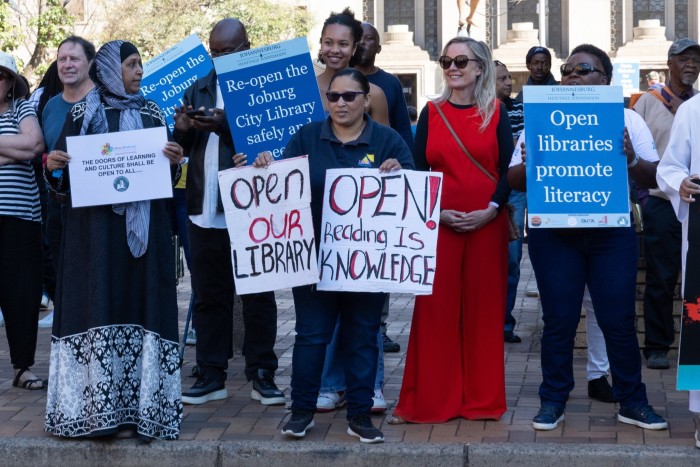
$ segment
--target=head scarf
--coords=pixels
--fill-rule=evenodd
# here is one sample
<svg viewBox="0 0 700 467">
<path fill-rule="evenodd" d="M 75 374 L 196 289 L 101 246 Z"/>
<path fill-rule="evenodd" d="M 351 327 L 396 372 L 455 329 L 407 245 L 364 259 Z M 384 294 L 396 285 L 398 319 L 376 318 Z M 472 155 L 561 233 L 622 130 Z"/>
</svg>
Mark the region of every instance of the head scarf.
<svg viewBox="0 0 700 467">
<path fill-rule="evenodd" d="M 139 94 L 127 94 L 123 83 L 121 66 L 123 59 L 138 51 L 134 45 L 128 42 L 118 40 L 106 43 L 99 49 L 89 71 L 90 77 L 95 84 L 95 88 L 86 96 L 86 108 L 80 134 L 88 134 L 105 133 L 109 132 L 103 101 L 109 106 L 120 111 L 119 132 L 144 128 L 139 110 L 145 106 L 145 98 Z M 141 256 L 146 252 L 148 240 L 150 216 L 150 201 L 133 202 L 116 204 L 112 206 L 113 211 L 120 216 L 126 214 L 126 222 L 127 242 L 132 255 L 137 258 Z M 123 53 L 127 53 L 126 57 L 122 57 Z"/>
</svg>

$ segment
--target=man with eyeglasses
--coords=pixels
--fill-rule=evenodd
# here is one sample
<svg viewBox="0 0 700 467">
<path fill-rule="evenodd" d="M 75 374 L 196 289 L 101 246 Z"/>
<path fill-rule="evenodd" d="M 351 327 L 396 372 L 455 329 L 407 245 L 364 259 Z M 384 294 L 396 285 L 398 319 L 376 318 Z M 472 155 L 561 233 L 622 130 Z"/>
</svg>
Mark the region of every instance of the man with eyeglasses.
<svg viewBox="0 0 700 467">
<path fill-rule="evenodd" d="M 546 47 L 538 46 L 530 48 L 526 55 L 526 66 L 531 75 L 527 80 L 526 85 L 555 85 L 559 84 L 551 72 L 551 53 Z M 521 90 L 517 96 L 515 101 L 523 102 L 523 91 Z"/>
<path fill-rule="evenodd" d="M 675 289 L 681 268 L 682 227 L 676 216 L 667 194 L 658 189 L 652 189 L 642 211 L 644 226 L 643 236 L 646 266 L 646 285 L 644 295 L 644 318 L 645 330 L 644 353 L 649 369 L 666 369 L 671 366 L 667 355 L 675 338 L 673 314 Z M 661 90 L 653 89 L 642 95 L 634 105 L 634 110 L 642 116 L 652 132 L 659 155 L 663 156 L 669 142 L 672 124 L 679 106 L 697 93 L 693 86 L 700 72 L 700 44 L 688 38 L 673 42 L 668 52 L 669 81 Z"/>
<path fill-rule="evenodd" d="M 175 107 L 175 139 L 190 156 L 186 189 L 187 207 L 189 216 L 188 229 L 191 253 L 191 277 L 195 300 L 193 324 L 197 332 L 196 354 L 197 366 L 197 380 L 188 391 L 183 391 L 182 399 L 185 404 L 199 404 L 228 397 L 225 384 L 228 361 L 233 355 L 232 341 L 234 286 L 229 238 L 218 186 L 218 171 L 245 164 L 245 155 L 237 154 L 223 107 L 223 100 L 215 68 L 208 75 L 198 80 L 184 92 L 182 107 Z M 245 333 L 243 348 L 246 364 L 245 370 L 246 378 L 254 383 L 250 396 L 264 405 L 284 404 L 286 398 L 274 383 L 274 375 L 279 363 L 274 351 L 277 327 L 277 311 L 274 292 L 241 295 Z M 237 19 L 227 18 L 214 25 L 209 38 L 210 53 L 213 58 L 248 49 L 250 45 L 244 25 Z M 187 112 L 194 109 L 202 111 L 203 115 L 188 116 Z"/>
<path fill-rule="evenodd" d="M 669 425 L 649 404 L 641 375 L 641 362 L 635 328 L 637 255 L 636 234 L 633 226 L 604 228 L 530 229 L 529 253 L 540 291 L 544 325 L 541 341 L 542 382 L 539 389 L 541 407 L 533 422 L 533 428 L 540 430 L 553 430 L 563 421 L 567 401 L 575 383 L 573 371 L 573 344 L 584 298 L 584 290 L 588 289 L 608 353 L 613 382 L 613 397 L 620 405 L 617 421 L 652 430 L 664 430 Z M 628 175 L 644 187 L 656 186 L 656 163 L 658 159 L 650 133 L 640 116 L 626 109 L 623 150 L 627 161 Z M 610 85 L 613 67 L 608 54 L 593 45 L 583 44 L 573 50 L 567 62 L 561 68 L 562 86 Z M 522 191 L 526 188 L 524 157 L 520 143 L 524 140 L 524 131 L 514 151 L 508 175 L 511 186 Z"/>
<path fill-rule="evenodd" d="M 521 338 L 514 331 L 516 321 L 512 313 L 514 306 L 520 275 L 520 264 L 522 257 L 522 246 L 523 242 L 525 210 L 527 206 L 526 193 L 512 189 L 508 202 L 514 209 L 514 218 L 520 232 L 520 237 L 509 242 L 508 265 L 508 281 L 505 316 L 504 333 L 504 342 L 509 343 L 521 343 Z M 524 128 L 523 103 L 511 98 L 512 88 L 512 76 L 504 63 L 494 59 L 496 88 L 496 96 L 506 107 L 513 134 L 514 142 L 517 140 Z"/>
</svg>

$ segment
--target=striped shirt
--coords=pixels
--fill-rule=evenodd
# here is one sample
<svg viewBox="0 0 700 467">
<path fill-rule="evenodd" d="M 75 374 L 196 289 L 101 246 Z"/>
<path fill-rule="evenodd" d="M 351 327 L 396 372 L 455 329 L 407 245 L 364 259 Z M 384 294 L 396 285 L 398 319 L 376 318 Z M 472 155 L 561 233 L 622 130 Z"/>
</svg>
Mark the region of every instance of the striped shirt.
<svg viewBox="0 0 700 467">
<path fill-rule="evenodd" d="M 29 161 L 21 161 L 0 166 L 0 216 L 11 216 L 31 221 L 41 222 L 41 212 L 38 187 L 36 181 L 34 171 Z M 14 135 L 19 134 L 19 125 L 24 118 L 36 116 L 35 112 L 29 103 L 24 100 L 17 100 L 7 111 L 0 116 L 0 135 Z"/>
</svg>

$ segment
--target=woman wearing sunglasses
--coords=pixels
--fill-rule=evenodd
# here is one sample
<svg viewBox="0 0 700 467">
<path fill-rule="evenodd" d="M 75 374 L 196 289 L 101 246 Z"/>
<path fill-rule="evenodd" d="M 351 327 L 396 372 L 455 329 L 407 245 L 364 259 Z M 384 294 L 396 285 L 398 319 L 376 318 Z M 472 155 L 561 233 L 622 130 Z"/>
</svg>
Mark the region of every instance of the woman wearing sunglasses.
<svg viewBox="0 0 700 467">
<path fill-rule="evenodd" d="M 459 417 L 470 419 L 499 419 L 506 410 L 503 352 L 504 348 L 504 321 L 509 233 L 505 208 L 510 191 L 505 175 L 513 148 L 512 132 L 506 109 L 496 98 L 493 58 L 487 46 L 470 38 L 458 37 L 448 42 L 439 61 L 443 71 L 444 89 L 441 96 L 422 110 L 417 126 L 414 153 L 417 169 L 444 172 L 436 270 L 432 295 L 416 297 L 403 382 L 398 405 L 389 423 L 440 423 Z"/>
<path fill-rule="evenodd" d="M 293 355 L 293 368 L 291 385 L 292 415 L 281 432 L 287 436 L 301 438 L 312 427 L 327 346 L 339 321 L 339 350 L 343 355 L 345 367 L 348 433 L 367 443 L 383 442 L 383 433 L 373 426 L 370 416 L 377 364 L 380 317 L 385 298 L 385 293 L 331 292 L 317 291 L 313 285 L 293 288 L 296 317 L 296 334 Z M 391 128 L 376 123 L 366 113 L 371 101 L 369 83 L 363 74 L 351 67 L 338 72 L 331 80 L 326 96 L 329 107 L 329 117 L 322 122 L 312 122 L 301 128 L 293 137 L 285 149 L 284 159 L 308 154 L 312 200 L 311 207 L 317 244 L 321 235 L 322 205 L 326 170 L 338 168 L 377 168 L 383 172 L 404 168 L 414 169 L 412 154 L 401 136 Z M 266 167 L 272 160 L 270 153 L 264 153 L 255 160 L 254 167 Z"/>
<path fill-rule="evenodd" d="M 541 404 L 539 412 L 533 419 L 533 429 L 551 430 L 564 420 L 564 412 L 570 391 L 574 388 L 573 359 L 574 336 L 580 319 L 584 288 L 588 288 L 597 320 L 605 341 L 613 382 L 613 397 L 619 404 L 618 421 L 653 430 L 667 429 L 667 422 L 649 405 L 645 387 L 641 379 L 641 361 L 635 326 L 637 259 L 637 240 L 634 226 L 605 228 L 529 229 L 529 253 L 540 293 L 544 325 L 541 342 L 541 363 L 543 380 L 539 389 Z M 656 165 L 658 158 L 651 134 L 643 119 L 634 111 L 625 109 L 624 152 L 618 157 L 626 157 L 629 176 L 642 188 L 656 187 Z M 590 44 L 584 44 L 575 48 L 567 61 L 561 68 L 562 86 L 584 86 L 607 85 L 611 82 L 613 67 L 610 59 L 604 51 Z M 522 132 L 507 178 L 514 189 L 526 191 L 524 144 L 525 132 Z"/>
</svg>

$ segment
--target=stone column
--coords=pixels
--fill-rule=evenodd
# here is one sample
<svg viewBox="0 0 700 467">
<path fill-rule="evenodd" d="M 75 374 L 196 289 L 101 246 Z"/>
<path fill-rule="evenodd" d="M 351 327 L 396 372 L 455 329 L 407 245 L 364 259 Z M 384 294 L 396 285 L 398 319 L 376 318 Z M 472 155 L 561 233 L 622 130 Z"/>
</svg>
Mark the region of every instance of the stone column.
<svg viewBox="0 0 700 467">
<path fill-rule="evenodd" d="M 564 44 L 566 50 L 562 50 L 563 55 L 568 55 L 571 49 L 583 43 L 588 43 L 596 46 L 607 52 L 611 50 L 611 41 L 610 37 L 611 25 L 611 15 L 610 0 L 589 0 L 585 2 L 578 0 L 564 0 L 562 10 L 565 22 L 568 26 L 568 43 Z"/>
</svg>

